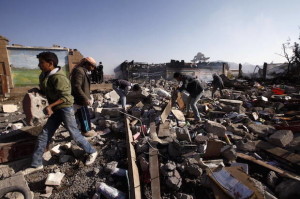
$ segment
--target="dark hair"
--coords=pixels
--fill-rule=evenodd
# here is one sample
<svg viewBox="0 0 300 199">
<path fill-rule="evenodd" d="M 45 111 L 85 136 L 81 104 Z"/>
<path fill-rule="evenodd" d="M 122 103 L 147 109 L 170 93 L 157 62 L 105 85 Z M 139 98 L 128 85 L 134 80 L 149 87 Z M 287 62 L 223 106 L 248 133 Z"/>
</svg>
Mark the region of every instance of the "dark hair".
<svg viewBox="0 0 300 199">
<path fill-rule="evenodd" d="M 133 91 L 137 91 L 141 90 L 141 88 L 139 84 L 134 84 L 132 88 Z"/>
<path fill-rule="evenodd" d="M 182 76 L 183 75 L 179 72 L 175 72 L 173 76 L 175 79 Z"/>
<path fill-rule="evenodd" d="M 38 54 L 37 57 L 37 58 L 42 59 L 49 63 L 50 62 L 52 61 L 55 68 L 56 66 L 57 68 L 58 62 L 58 58 L 56 54 L 52 52 L 48 52 L 50 51 L 46 52 L 43 52 Z"/>
</svg>

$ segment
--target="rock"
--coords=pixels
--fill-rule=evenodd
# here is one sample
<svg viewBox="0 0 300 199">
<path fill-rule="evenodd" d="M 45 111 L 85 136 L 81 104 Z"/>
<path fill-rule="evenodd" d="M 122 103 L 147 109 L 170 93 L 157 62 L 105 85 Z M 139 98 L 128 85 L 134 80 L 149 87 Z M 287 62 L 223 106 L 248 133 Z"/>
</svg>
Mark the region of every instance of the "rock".
<svg viewBox="0 0 300 199">
<path fill-rule="evenodd" d="M 248 152 L 252 152 L 256 151 L 256 142 L 252 141 L 247 141 L 245 144 L 244 142 L 240 140 L 240 142 L 239 140 L 236 144 L 238 150 Z"/>
<path fill-rule="evenodd" d="M 51 153 L 52 152 L 48 151 L 43 154 L 43 158 L 45 161 L 49 161 L 52 157 Z"/>
<path fill-rule="evenodd" d="M 182 179 L 178 171 L 176 170 L 173 171 L 173 176 L 167 177 L 166 181 L 166 185 L 172 190 L 176 190 L 175 191 L 179 190 L 182 184 Z"/>
<path fill-rule="evenodd" d="M 191 142 L 191 139 L 189 131 L 187 128 L 187 127 L 183 128 L 176 128 L 176 135 L 178 140 L 181 141 L 186 141 Z"/>
<path fill-rule="evenodd" d="M 269 125 L 265 125 L 261 124 L 252 123 L 248 125 L 248 129 L 249 128 L 251 132 L 255 133 L 257 136 L 261 137 L 265 137 L 275 132 L 275 128 L 273 126 Z"/>
<path fill-rule="evenodd" d="M 60 149 L 61 145 L 59 144 L 55 146 L 54 146 L 50 151 L 52 155 L 57 155 L 61 154 L 62 150 Z"/>
<path fill-rule="evenodd" d="M 205 142 L 209 139 L 207 138 L 209 137 L 198 134 L 195 138 L 195 142 L 200 144 L 207 143 Z"/>
<path fill-rule="evenodd" d="M 17 105 L 11 104 L 4 104 L 1 106 L 2 112 L 7 113 L 9 113 L 16 112 L 18 109 Z"/>
<path fill-rule="evenodd" d="M 245 136 L 246 132 L 243 127 L 243 124 L 239 123 L 235 123 L 237 124 L 231 124 L 226 127 L 227 131 L 229 131 L 236 135 L 241 136 Z"/>
<path fill-rule="evenodd" d="M 191 195 L 186 194 L 182 193 L 177 193 L 176 195 L 177 199 L 193 199 L 195 198 Z"/>
<path fill-rule="evenodd" d="M 268 141 L 273 144 L 278 146 L 283 147 L 287 146 L 293 139 L 294 138 L 293 133 L 291 130 L 279 130 L 277 131 L 273 134 L 270 136 Z"/>
<path fill-rule="evenodd" d="M 69 162 L 74 160 L 74 157 L 69 155 L 61 155 L 59 158 L 59 162 L 62 163 Z"/>
<path fill-rule="evenodd" d="M 300 198 L 300 181 L 293 180 L 289 179 L 282 182 L 277 186 L 276 185 L 275 191 L 278 195 L 280 199 L 296 199 Z"/>
<path fill-rule="evenodd" d="M 234 147 L 229 145 L 224 146 L 221 150 L 221 153 L 224 158 L 225 158 L 230 162 L 232 162 L 236 160 L 237 159 L 237 155 L 236 151 Z"/>
<path fill-rule="evenodd" d="M 142 154 L 138 156 L 139 165 L 140 165 L 142 171 L 144 171 L 144 172 L 149 170 L 149 163 L 146 159 L 144 154 Z"/>
<path fill-rule="evenodd" d="M 34 125 L 41 124 L 45 121 L 46 117 L 45 113 L 44 115 L 44 110 L 47 105 L 48 107 L 48 103 L 47 99 L 42 96 L 38 93 L 27 93 L 24 97 L 22 102 L 23 104 L 23 110 L 26 118 L 25 119 L 26 123 L 29 125 Z"/>
<path fill-rule="evenodd" d="M 1 165 L 0 168 L 0 180 L 7 178 L 11 176 L 15 173 L 13 169 L 6 165 Z"/>
<path fill-rule="evenodd" d="M 209 133 L 211 133 L 218 136 L 219 137 L 225 137 L 225 135 L 226 127 L 219 123 L 207 120 L 207 123 L 206 121 L 204 128 L 205 126 L 205 130 Z"/>
<path fill-rule="evenodd" d="M 243 112 L 242 107 L 243 101 L 237 100 L 221 99 L 220 98 L 219 102 L 225 104 L 225 105 L 229 105 L 230 107 L 234 107 L 234 111 L 238 113 L 243 113 L 244 111 Z"/>
<path fill-rule="evenodd" d="M 275 188 L 275 187 L 279 181 L 279 177 L 277 175 L 274 171 L 270 171 L 267 176 L 267 183 L 270 187 Z"/>
<path fill-rule="evenodd" d="M 62 180 L 65 174 L 60 172 L 56 172 L 58 173 L 52 173 L 48 174 L 48 176 L 46 180 L 45 185 L 50 185 L 59 186 L 61 184 L 61 180 Z"/>
</svg>

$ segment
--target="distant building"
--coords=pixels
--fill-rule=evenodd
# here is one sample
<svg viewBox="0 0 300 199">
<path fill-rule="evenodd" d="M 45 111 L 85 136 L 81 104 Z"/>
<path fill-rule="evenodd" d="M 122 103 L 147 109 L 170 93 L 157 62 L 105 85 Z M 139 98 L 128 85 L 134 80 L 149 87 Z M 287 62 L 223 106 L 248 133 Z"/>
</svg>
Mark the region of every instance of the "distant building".
<svg viewBox="0 0 300 199">
<path fill-rule="evenodd" d="M 29 86 L 33 87 L 38 85 L 38 78 L 41 71 L 38 67 L 38 60 L 35 56 L 41 52 L 46 51 L 54 52 L 58 56 L 59 60 L 59 65 L 66 71 L 67 75 L 73 68 L 83 57 L 81 53 L 75 49 L 71 49 L 57 45 L 53 45 L 53 47 L 38 47 L 24 46 L 19 44 L 15 44 L 9 45 L 9 40 L 1 35 L 0 38 L 0 95 L 8 96 L 11 93 L 17 92 L 22 87 Z"/>
<path fill-rule="evenodd" d="M 205 81 L 212 81 L 212 73 L 227 74 L 229 68 L 227 62 L 205 62 L 196 64 L 192 63 L 187 63 L 183 60 L 179 61 L 175 60 L 171 60 L 169 63 L 157 64 L 150 64 L 143 62 L 138 62 L 130 61 L 132 62 L 125 61 L 117 67 L 114 70 L 116 78 L 127 79 L 131 81 L 142 81 L 150 79 L 158 79 L 162 78 L 167 79 L 173 79 L 173 74 L 176 72 L 181 72 L 185 74 L 200 78 Z"/>
</svg>

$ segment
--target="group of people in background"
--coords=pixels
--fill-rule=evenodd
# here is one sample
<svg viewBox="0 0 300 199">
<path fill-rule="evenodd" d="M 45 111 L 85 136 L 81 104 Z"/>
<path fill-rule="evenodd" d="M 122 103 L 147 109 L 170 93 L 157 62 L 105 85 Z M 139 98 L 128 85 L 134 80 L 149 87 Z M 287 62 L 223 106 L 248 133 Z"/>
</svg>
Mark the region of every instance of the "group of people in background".
<svg viewBox="0 0 300 199">
<path fill-rule="evenodd" d="M 93 104 L 93 100 L 90 95 L 90 89 L 91 81 L 90 73 L 98 82 L 98 71 L 102 73 L 101 82 L 103 79 L 103 67 L 101 61 L 98 67 L 94 58 L 88 57 L 82 59 L 74 68 L 71 73 L 69 79 L 65 74 L 63 70 L 58 65 L 58 59 L 56 54 L 51 52 L 43 52 L 37 55 L 39 62 L 38 66 L 42 71 L 39 78 L 39 89 L 32 89 L 32 91 L 41 93 L 46 96 L 49 104 L 45 109 L 45 113 L 48 117 L 47 121 L 38 137 L 31 164 L 31 166 L 23 171 L 24 175 L 34 172 L 43 168 L 43 154 L 45 149 L 52 139 L 52 136 L 62 123 L 78 146 L 80 146 L 87 154 L 86 165 L 91 165 L 95 160 L 98 154 L 95 148 L 86 140 L 84 136 L 93 136 L 93 131 L 91 131 L 91 124 L 88 106 Z M 177 89 L 179 93 L 184 90 L 188 92 L 189 96 L 186 103 L 187 115 L 192 108 L 196 122 L 201 120 L 199 112 L 196 105 L 205 90 L 198 79 L 175 71 L 174 77 L 177 81 L 182 82 L 182 86 Z M 141 91 L 141 87 L 137 84 L 133 84 L 127 80 L 117 79 L 112 82 L 113 88 L 120 97 L 122 108 L 126 113 L 126 97 L 129 91 Z M 224 87 L 222 79 L 216 74 L 214 74 L 212 84 L 213 88 L 212 93 L 212 98 L 217 89 L 220 89 L 221 94 Z M 80 131 L 78 127 L 80 125 Z"/>
</svg>

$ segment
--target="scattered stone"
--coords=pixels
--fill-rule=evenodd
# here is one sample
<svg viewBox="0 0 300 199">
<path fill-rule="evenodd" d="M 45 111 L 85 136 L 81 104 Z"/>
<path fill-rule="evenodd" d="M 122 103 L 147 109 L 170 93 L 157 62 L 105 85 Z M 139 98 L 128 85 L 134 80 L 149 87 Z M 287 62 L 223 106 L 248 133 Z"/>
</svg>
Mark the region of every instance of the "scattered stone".
<svg viewBox="0 0 300 199">
<path fill-rule="evenodd" d="M 287 146 L 293 139 L 294 138 L 293 133 L 291 130 L 279 130 L 277 131 L 269 137 L 269 142 L 278 146 L 283 147 Z"/>
<path fill-rule="evenodd" d="M 257 136 L 261 137 L 265 137 L 275 132 L 275 128 L 273 126 L 269 125 L 265 125 L 261 124 L 252 123 L 248 125 L 248 129 L 249 128 L 251 132 L 255 133 Z"/>
<path fill-rule="evenodd" d="M 60 172 L 56 172 L 58 173 L 52 173 L 48 174 L 48 176 L 46 180 L 45 185 L 51 185 L 58 186 L 60 185 L 63 178 L 65 174 Z"/>
<path fill-rule="evenodd" d="M 207 120 L 205 124 L 205 130 L 209 133 L 211 133 L 220 137 L 225 137 L 225 135 L 226 127 L 219 123 Z"/>
<path fill-rule="evenodd" d="M 2 107 L 1 108 L 2 112 L 6 113 L 10 113 L 15 112 L 18 110 L 18 106 L 17 105 L 9 104 L 4 104 L 0 106 Z"/>
</svg>

